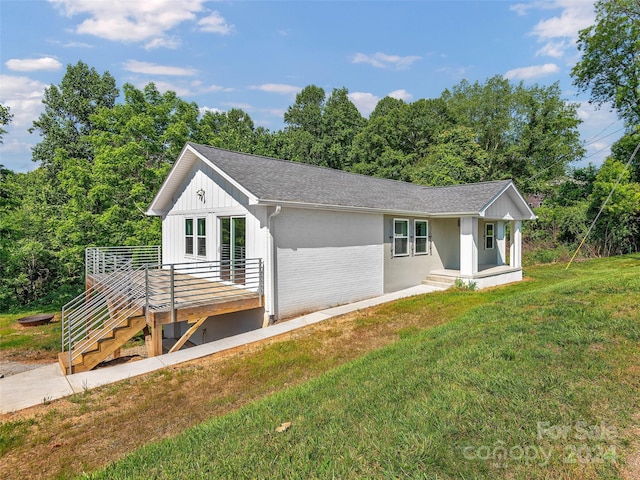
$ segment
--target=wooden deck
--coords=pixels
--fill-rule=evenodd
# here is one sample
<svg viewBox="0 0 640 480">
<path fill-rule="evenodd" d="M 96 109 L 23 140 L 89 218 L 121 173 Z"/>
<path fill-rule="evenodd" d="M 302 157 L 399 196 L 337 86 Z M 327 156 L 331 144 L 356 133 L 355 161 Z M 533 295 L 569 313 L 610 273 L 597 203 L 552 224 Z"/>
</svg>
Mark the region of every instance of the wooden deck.
<svg viewBox="0 0 640 480">
<path fill-rule="evenodd" d="M 153 329 L 149 355 L 158 355 L 162 353 L 162 325 L 185 321 L 192 325 L 187 332 L 178 342 L 172 351 L 179 349 L 202 324 L 208 317 L 258 308 L 264 306 L 264 296 L 241 285 L 221 280 L 217 281 L 177 272 L 173 272 L 173 283 L 170 270 L 150 270 L 148 276 L 148 287 L 145 282 L 145 271 L 134 272 L 126 278 L 127 285 L 118 286 L 119 292 L 127 291 L 138 292 L 133 301 L 140 307 L 138 313 L 146 316 L 147 325 Z M 103 279 L 104 275 L 94 274 L 87 276 L 87 288 L 97 284 Z"/>
<path fill-rule="evenodd" d="M 242 286 L 224 281 L 213 281 L 182 273 L 174 272 L 173 307 L 175 311 L 175 319 L 172 318 L 172 312 L 170 272 L 166 270 L 155 270 L 149 276 L 151 285 L 148 302 L 149 308 L 148 315 L 149 323 L 160 325 L 176 322 L 187 321 L 191 323 L 198 320 L 203 316 L 211 316 L 262 307 L 264 303 L 263 296 Z M 145 291 L 145 281 L 144 272 L 135 272 L 129 278 L 132 288 L 141 291 Z M 87 276 L 87 288 L 99 282 L 104 275 L 94 275 Z M 148 300 L 144 297 L 137 300 L 144 311 Z"/>
</svg>

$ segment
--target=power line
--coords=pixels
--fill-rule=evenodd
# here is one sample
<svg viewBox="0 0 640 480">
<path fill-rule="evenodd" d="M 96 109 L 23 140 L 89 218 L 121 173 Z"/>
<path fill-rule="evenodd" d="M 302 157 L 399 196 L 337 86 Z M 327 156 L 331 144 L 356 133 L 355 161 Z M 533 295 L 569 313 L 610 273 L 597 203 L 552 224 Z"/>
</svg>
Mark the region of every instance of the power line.
<svg viewBox="0 0 640 480">
<path fill-rule="evenodd" d="M 629 159 L 625 165 L 612 189 L 600 208 L 597 214 L 583 238 L 570 260 L 565 269 L 567 271 L 595 224 L 599 218 L 604 208 L 611 198 L 617 187 L 621 181 L 626 171 L 629 167 L 635 156 L 640 149 L 640 141 L 635 148 L 632 154 Z"/>
</svg>

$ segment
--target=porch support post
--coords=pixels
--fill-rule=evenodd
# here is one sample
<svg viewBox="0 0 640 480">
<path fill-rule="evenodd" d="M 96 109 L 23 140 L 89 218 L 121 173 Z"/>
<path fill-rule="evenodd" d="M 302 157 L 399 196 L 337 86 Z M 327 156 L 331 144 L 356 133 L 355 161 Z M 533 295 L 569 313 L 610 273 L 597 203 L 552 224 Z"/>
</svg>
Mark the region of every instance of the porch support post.
<svg viewBox="0 0 640 480">
<path fill-rule="evenodd" d="M 469 277 L 477 274 L 478 270 L 478 217 L 460 217 L 460 275 Z"/>
<path fill-rule="evenodd" d="M 506 260 L 506 250 L 505 227 L 505 221 L 498 221 L 496 225 L 496 236 L 497 252 L 496 265 L 500 266 L 504 265 Z"/>
<path fill-rule="evenodd" d="M 521 262 L 522 258 L 522 237 L 521 226 L 522 222 L 519 220 L 515 221 L 511 221 L 511 234 L 510 257 L 510 266 L 513 268 L 521 268 L 522 264 Z"/>
</svg>

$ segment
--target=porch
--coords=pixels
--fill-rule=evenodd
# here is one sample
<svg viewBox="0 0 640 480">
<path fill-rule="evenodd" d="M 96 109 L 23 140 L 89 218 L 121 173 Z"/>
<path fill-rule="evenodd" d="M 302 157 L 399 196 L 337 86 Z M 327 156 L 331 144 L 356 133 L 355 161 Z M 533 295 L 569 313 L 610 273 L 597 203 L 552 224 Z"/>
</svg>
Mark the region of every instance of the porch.
<svg viewBox="0 0 640 480">
<path fill-rule="evenodd" d="M 434 270 L 428 275 L 423 283 L 428 285 L 439 286 L 453 286 L 458 278 L 466 283 L 472 282 L 476 284 L 476 288 L 480 289 L 518 281 L 522 279 L 522 270 L 520 267 L 516 268 L 506 265 L 479 265 L 476 273 L 472 275 L 463 275 L 460 270 L 452 269 L 444 269 Z"/>
<path fill-rule="evenodd" d="M 62 308 L 62 353 L 58 356 L 64 373 L 89 370 L 110 355 L 118 356 L 120 347 L 141 330 L 145 330 L 145 340 L 150 357 L 162 354 L 162 326 L 185 321 L 189 327 L 169 351 L 178 351 L 209 317 L 258 308 L 264 306 L 263 283 L 263 264 L 261 259 L 246 259 L 231 261 L 199 261 L 186 263 L 162 264 L 160 246 L 148 247 L 94 247 L 86 250 L 86 291 Z"/>
</svg>

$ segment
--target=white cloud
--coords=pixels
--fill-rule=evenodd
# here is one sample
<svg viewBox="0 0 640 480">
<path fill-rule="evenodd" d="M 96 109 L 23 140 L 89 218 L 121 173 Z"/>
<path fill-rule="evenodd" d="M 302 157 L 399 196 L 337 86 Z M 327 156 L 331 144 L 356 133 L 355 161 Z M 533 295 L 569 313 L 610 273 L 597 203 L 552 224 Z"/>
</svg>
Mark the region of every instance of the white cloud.
<svg viewBox="0 0 640 480">
<path fill-rule="evenodd" d="M 570 0 L 559 0 L 554 3 L 555 8 L 562 8 L 561 14 L 542 21 L 535 25 L 531 33 L 542 40 L 560 38 L 565 38 L 576 39 L 579 31 L 591 25 L 595 18 L 594 8 L 592 2 L 581 2 Z"/>
<path fill-rule="evenodd" d="M 162 65 L 152 63 L 133 60 L 129 60 L 122 65 L 124 69 L 131 72 L 149 75 L 185 76 L 191 76 L 196 75 L 197 71 L 195 69 Z"/>
<path fill-rule="evenodd" d="M 213 11 L 210 15 L 199 20 L 197 24 L 200 28 L 201 31 L 220 34 L 221 35 L 227 35 L 233 32 L 234 26 L 227 23 L 223 16 L 217 11 Z"/>
<path fill-rule="evenodd" d="M 75 42 L 71 41 L 64 44 L 63 47 L 68 48 L 93 48 L 93 45 L 87 43 L 81 42 Z"/>
<path fill-rule="evenodd" d="M 353 102 L 356 107 L 363 116 L 368 117 L 375 108 L 380 98 L 370 93 L 366 92 L 353 92 L 348 95 L 349 99 Z"/>
<path fill-rule="evenodd" d="M 296 94 L 302 90 L 302 88 L 297 86 L 292 85 L 282 84 L 269 83 L 267 84 L 250 86 L 249 88 L 253 90 L 258 90 L 266 92 L 287 95 L 292 95 Z"/>
<path fill-rule="evenodd" d="M 518 68 L 510 70 L 504 74 L 504 77 L 511 80 L 527 80 L 544 76 L 559 72 L 561 70 L 556 64 L 550 63 L 548 64 L 531 66 Z"/>
<path fill-rule="evenodd" d="M 212 84 L 208 86 L 203 86 L 203 82 L 199 80 L 195 80 L 191 82 L 191 87 L 195 89 L 199 93 L 204 93 L 227 92 L 231 92 L 235 90 L 234 88 L 220 86 L 218 85 Z"/>
<path fill-rule="evenodd" d="M 515 11 L 519 16 L 523 16 L 526 15 L 529 10 L 534 7 L 534 3 L 518 3 L 520 4 L 515 4 L 511 6 L 510 5 L 510 10 Z"/>
<path fill-rule="evenodd" d="M 398 70 L 408 68 L 416 61 L 422 58 L 419 56 L 407 56 L 389 55 L 378 51 L 377 53 L 370 55 L 362 53 L 356 53 L 351 59 L 352 63 L 358 64 L 359 63 L 366 63 L 378 68 L 394 68 Z"/>
<path fill-rule="evenodd" d="M 3 87 L 0 91 L 0 103 L 9 106 L 14 116 L 10 125 L 12 127 L 30 127 L 33 121 L 37 119 L 43 109 L 42 99 L 44 94 L 44 89 L 48 86 L 43 83 L 23 76 L 0 75 L 0 83 Z"/>
<path fill-rule="evenodd" d="M 602 164 L 606 158 L 611 152 L 611 145 L 617 141 L 624 134 L 624 122 L 617 117 L 616 113 L 606 106 L 599 108 L 585 100 L 580 103 L 578 109 L 578 116 L 583 122 L 579 127 L 582 139 L 585 143 L 586 152 L 585 158 L 580 164 L 586 164 L 590 162 L 598 165 Z"/>
<path fill-rule="evenodd" d="M 23 72 L 36 71 L 54 71 L 62 68 L 62 63 L 56 59 L 51 57 L 44 57 L 36 59 L 10 59 L 5 62 L 5 64 L 10 70 Z"/>
<path fill-rule="evenodd" d="M 447 66 L 445 67 L 441 67 L 436 70 L 436 72 L 445 74 L 451 76 L 449 77 L 457 78 L 461 79 L 465 77 L 469 71 L 473 68 L 472 66 L 462 67 L 451 67 Z"/>
<path fill-rule="evenodd" d="M 221 105 L 228 107 L 233 108 L 241 109 L 247 112 L 253 111 L 254 109 L 253 105 L 247 103 L 237 102 L 221 102 Z"/>
<path fill-rule="evenodd" d="M 555 58 L 562 58 L 565 54 L 566 50 L 572 45 L 570 41 L 549 41 L 541 48 L 536 52 L 536 56 L 549 56 Z"/>
<path fill-rule="evenodd" d="M 217 113 L 224 113 L 224 110 L 215 107 L 201 106 L 203 107 L 199 107 L 199 109 L 200 115 L 204 115 L 206 112 Z"/>
<path fill-rule="evenodd" d="M 194 94 L 188 87 L 173 83 L 165 81 L 160 80 L 158 81 L 154 80 L 153 82 L 159 92 L 164 93 L 168 91 L 172 91 L 176 93 L 180 97 L 189 96 Z M 144 88 L 148 82 L 144 82 L 136 86 L 140 89 Z"/>
<path fill-rule="evenodd" d="M 526 8 L 515 5 L 511 8 L 519 14 L 526 12 L 529 8 L 562 9 L 559 15 L 542 20 L 536 24 L 530 34 L 536 37 L 539 43 L 544 43 L 543 47 L 538 50 L 537 55 L 548 55 L 555 58 L 562 58 L 568 49 L 574 46 L 578 36 L 579 31 L 593 24 L 595 17 L 594 6 L 592 2 L 569 0 L 556 0 L 550 3 L 543 3 L 535 2 Z"/>
<path fill-rule="evenodd" d="M 178 37 L 172 36 L 168 36 L 164 37 L 157 37 L 146 43 L 145 42 L 144 48 L 147 50 L 152 50 L 157 48 L 161 48 L 176 49 L 180 46 L 182 42 Z"/>
<path fill-rule="evenodd" d="M 34 145 L 30 143 L 22 141 L 16 138 L 5 138 L 0 148 L 3 153 L 24 154 L 29 154 L 29 158 L 30 156 L 31 150 Z M 9 136 L 11 133 L 9 131 Z"/>
<path fill-rule="evenodd" d="M 79 34 L 87 34 L 113 41 L 129 43 L 138 42 L 146 42 L 147 48 L 162 47 L 176 48 L 177 43 L 174 38 L 167 36 L 167 32 L 181 23 L 187 21 L 192 21 L 196 19 L 196 14 L 202 11 L 204 0 L 164 0 L 142 1 L 120 0 L 48 0 L 68 17 L 79 15 L 86 18 L 77 25 L 75 31 Z"/>
<path fill-rule="evenodd" d="M 396 90 L 389 93 L 388 96 L 397 99 L 402 100 L 406 102 L 410 101 L 413 97 L 413 95 L 403 89 L 398 89 L 400 90 Z"/>
</svg>

